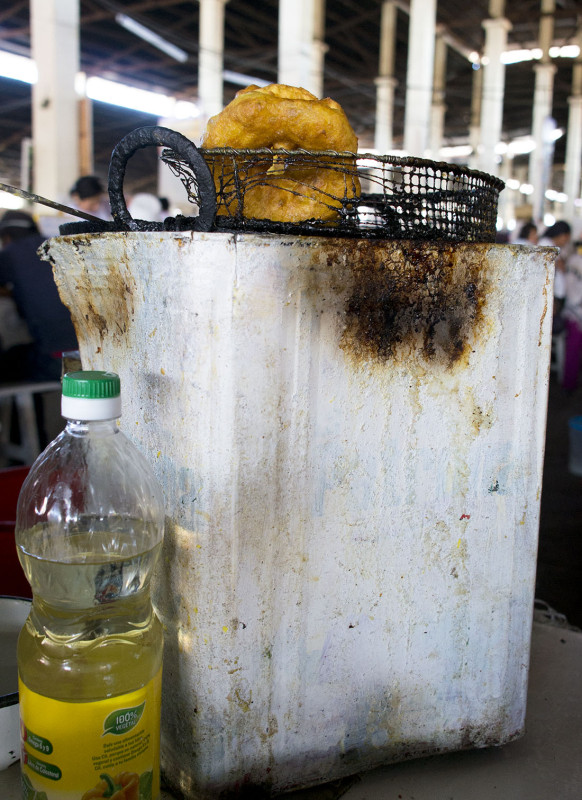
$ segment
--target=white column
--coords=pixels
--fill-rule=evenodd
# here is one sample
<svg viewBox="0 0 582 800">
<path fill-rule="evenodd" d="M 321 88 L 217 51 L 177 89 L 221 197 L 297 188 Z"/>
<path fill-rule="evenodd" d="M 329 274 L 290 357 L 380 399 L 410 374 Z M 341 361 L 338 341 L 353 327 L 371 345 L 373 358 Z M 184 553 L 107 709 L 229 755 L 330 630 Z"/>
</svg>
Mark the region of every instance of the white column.
<svg viewBox="0 0 582 800">
<path fill-rule="evenodd" d="M 380 35 L 379 76 L 375 79 L 376 91 L 376 114 L 374 148 L 383 155 L 392 149 L 393 143 L 394 94 L 397 82 L 394 76 L 397 6 L 394 0 L 384 0 L 382 5 Z"/>
<path fill-rule="evenodd" d="M 314 12 L 313 38 L 311 43 L 312 61 L 312 89 L 308 89 L 318 97 L 322 98 L 324 94 L 324 67 L 325 57 L 328 47 L 325 42 L 325 14 L 326 0 L 315 0 Z"/>
<path fill-rule="evenodd" d="M 478 169 L 480 163 L 481 137 L 481 114 L 483 83 L 483 69 L 480 65 L 478 68 L 473 67 L 472 91 L 470 124 L 469 129 L 469 142 L 472 148 L 472 152 L 469 161 L 469 166 L 473 169 Z"/>
<path fill-rule="evenodd" d="M 498 214 L 503 221 L 504 228 L 507 229 L 510 221 L 515 219 L 515 209 L 514 194 L 507 186 L 508 182 L 513 178 L 513 156 L 507 153 L 503 157 L 503 158 L 498 170 L 499 177 L 506 183 L 506 188 L 500 193 L 498 207 Z"/>
<path fill-rule="evenodd" d="M 78 177 L 79 162 L 78 149 L 78 97 L 75 91 L 75 77 L 79 70 L 79 0 L 31 0 L 30 7 L 32 57 L 38 68 L 38 80 L 32 89 L 32 130 L 33 136 L 34 192 L 50 199 L 68 202 L 69 189 Z"/>
<path fill-rule="evenodd" d="M 508 32 L 511 28 L 511 23 L 502 16 L 504 4 L 501 0 L 491 1 L 490 6 L 491 19 L 484 20 L 483 25 L 485 32 L 485 44 L 483 60 L 483 90 L 481 108 L 481 141 L 479 159 L 479 168 L 487 173 L 496 174 L 498 167 L 495 151 L 496 146 L 500 140 L 502 132 L 503 102 L 504 97 L 505 67 L 501 60 L 501 56 L 506 48 Z"/>
<path fill-rule="evenodd" d="M 324 57 L 327 49 L 324 40 L 325 0 L 279 0 L 278 72 L 278 83 L 304 88 L 320 98 L 323 96 Z"/>
<path fill-rule="evenodd" d="M 438 154 L 442 146 L 446 108 L 445 100 L 446 90 L 446 75 L 447 45 L 442 32 L 437 29 L 435 45 L 433 89 L 430 126 L 429 153 L 429 158 L 438 159 Z"/>
<path fill-rule="evenodd" d="M 30 137 L 26 137 L 21 140 L 20 165 L 20 188 L 25 191 L 32 192 L 34 187 L 32 185 L 32 155 L 33 151 L 32 146 L 32 140 Z"/>
<path fill-rule="evenodd" d="M 78 102 L 79 112 L 79 171 L 81 175 L 93 174 L 94 170 L 94 153 L 93 130 L 93 101 L 87 97 L 81 97 Z"/>
<path fill-rule="evenodd" d="M 404 148 L 412 156 L 424 156 L 428 146 L 432 94 L 436 20 L 436 0 L 410 0 L 410 20 L 407 71 L 407 83 L 404 128 Z"/>
<path fill-rule="evenodd" d="M 547 162 L 553 151 L 553 141 L 548 141 L 548 135 L 553 127 L 550 123 L 552 111 L 554 75 L 557 70 L 550 60 L 549 51 L 553 37 L 553 13 L 555 9 L 555 0 L 542 0 L 539 33 L 539 46 L 542 51 L 541 62 L 535 66 L 535 83 L 532 124 L 532 136 L 536 146 L 530 155 L 528 181 L 535 188 L 531 198 L 534 220 L 543 221 L 545 193 L 550 179 L 551 164 Z"/>
<path fill-rule="evenodd" d="M 544 200 L 545 192 L 548 187 L 549 178 L 548 169 L 548 152 L 553 152 L 553 142 L 551 135 L 555 126 L 552 122 L 553 81 L 556 70 L 555 66 L 550 63 L 545 64 L 541 63 L 534 66 L 536 78 L 534 94 L 532 132 L 532 137 L 535 143 L 535 147 L 531 153 L 529 160 L 528 181 L 534 188 L 531 198 L 534 219 L 541 222 L 543 218 Z"/>
<path fill-rule="evenodd" d="M 564 219 L 572 221 L 576 214 L 575 200 L 581 196 L 582 133 L 582 24 L 578 28 L 577 42 L 580 46 L 581 52 L 573 67 L 572 88 L 572 95 L 568 98 L 569 108 L 566 149 L 566 160 L 563 191 L 569 198 L 564 207 Z"/>
<path fill-rule="evenodd" d="M 394 94 L 398 82 L 395 78 L 382 76 L 378 76 L 374 81 L 376 88 L 376 116 L 374 140 L 374 148 L 381 154 L 386 154 L 392 149 L 393 145 Z"/>
<path fill-rule="evenodd" d="M 581 173 L 582 151 L 582 95 L 573 96 L 568 99 L 569 107 L 568 125 L 566 151 L 566 164 L 563 190 L 568 199 L 564 206 L 564 217 L 568 220 L 572 220 L 577 213 L 576 210 L 575 201 L 581 197 Z"/>
<path fill-rule="evenodd" d="M 228 0 L 199 0 L 199 57 L 198 80 L 198 92 L 202 118 L 206 121 L 211 117 L 219 113 L 223 107 L 223 64 L 224 42 L 224 25 L 225 5 Z"/>
</svg>

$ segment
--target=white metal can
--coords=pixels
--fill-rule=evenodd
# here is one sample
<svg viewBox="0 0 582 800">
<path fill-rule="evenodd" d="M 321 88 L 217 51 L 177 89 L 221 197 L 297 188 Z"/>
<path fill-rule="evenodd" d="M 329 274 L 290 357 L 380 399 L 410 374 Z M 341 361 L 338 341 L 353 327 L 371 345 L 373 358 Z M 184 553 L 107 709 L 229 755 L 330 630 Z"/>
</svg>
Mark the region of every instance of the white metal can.
<svg viewBox="0 0 582 800">
<path fill-rule="evenodd" d="M 162 755 L 166 778 L 175 789 L 205 799 L 247 784 L 273 793 L 338 778 L 376 765 L 422 755 L 509 742 L 523 732 L 534 589 L 551 330 L 553 249 L 482 244 L 458 245 L 224 233 L 137 233 L 69 236 L 51 240 L 45 249 L 77 329 L 84 368 L 109 368 L 119 373 L 129 399 L 122 418 L 125 431 L 150 457 L 167 498 L 167 533 L 156 593 L 165 631 Z"/>
</svg>

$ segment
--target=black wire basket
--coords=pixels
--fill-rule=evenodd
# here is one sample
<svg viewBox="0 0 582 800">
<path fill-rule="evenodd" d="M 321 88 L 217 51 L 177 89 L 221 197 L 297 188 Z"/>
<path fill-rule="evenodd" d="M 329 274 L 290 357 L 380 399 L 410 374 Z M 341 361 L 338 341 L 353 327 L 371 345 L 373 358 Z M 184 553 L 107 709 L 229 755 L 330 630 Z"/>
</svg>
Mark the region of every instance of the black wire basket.
<svg viewBox="0 0 582 800">
<path fill-rule="evenodd" d="M 214 179 L 217 199 L 216 227 L 226 229 L 356 236 L 360 237 L 461 242 L 491 242 L 495 241 L 498 199 L 504 184 L 498 178 L 460 166 L 414 158 L 399 158 L 386 155 L 276 150 L 241 150 L 222 148 L 201 151 Z M 277 220 L 269 217 L 269 211 L 278 207 L 270 198 L 277 193 L 282 199 L 284 212 L 288 206 L 315 213 L 302 219 Z M 261 195 L 265 201 L 265 207 L 261 208 Z"/>
<path fill-rule="evenodd" d="M 109 172 L 109 191 L 113 223 L 69 223 L 61 226 L 61 233 L 113 231 L 212 230 L 434 241 L 461 242 L 495 242 L 498 199 L 504 183 L 496 177 L 460 166 L 416 158 L 400 158 L 384 155 L 298 150 L 199 149 L 183 135 L 162 127 L 154 126 L 133 130 L 113 150 Z M 123 185 L 127 161 L 139 149 L 148 146 L 162 147 L 161 159 L 182 182 L 188 199 L 197 214 L 167 218 L 163 223 L 132 219 L 125 203 Z"/>
</svg>

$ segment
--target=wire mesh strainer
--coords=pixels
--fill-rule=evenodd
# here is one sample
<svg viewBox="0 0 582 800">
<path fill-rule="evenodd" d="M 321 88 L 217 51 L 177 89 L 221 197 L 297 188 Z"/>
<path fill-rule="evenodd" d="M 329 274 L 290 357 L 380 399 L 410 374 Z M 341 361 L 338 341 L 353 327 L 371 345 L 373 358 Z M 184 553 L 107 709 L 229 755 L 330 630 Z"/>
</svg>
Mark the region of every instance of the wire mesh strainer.
<svg viewBox="0 0 582 800">
<path fill-rule="evenodd" d="M 218 213 L 216 227 L 243 230 L 275 230 L 279 232 L 312 233 L 419 240 L 443 240 L 455 242 L 490 242 L 495 240 L 498 197 L 504 185 L 498 178 L 460 166 L 414 158 L 398 158 L 385 155 L 275 150 L 238 150 L 224 148 L 201 151 L 215 181 Z M 306 198 L 312 199 L 311 208 L 319 213 L 305 220 L 288 222 L 257 218 L 252 212 L 260 208 L 259 195 L 268 198 L 274 189 L 296 201 Z M 312 173 L 321 177 L 318 184 L 301 178 Z M 322 189 L 321 184 L 334 186 L 335 191 Z"/>
<path fill-rule="evenodd" d="M 227 230 L 453 242 L 491 242 L 495 241 L 498 197 L 504 183 L 496 177 L 461 166 L 415 158 L 399 158 L 386 155 L 278 150 L 198 149 L 185 136 L 165 128 L 154 126 L 135 130 L 122 139 L 112 154 L 109 177 L 109 192 L 114 222 L 96 226 L 88 222 L 62 225 L 61 233 L 106 230 Z M 162 146 L 161 158 L 182 181 L 189 201 L 199 212 L 197 216 L 170 217 L 162 223 L 131 219 L 123 195 L 123 183 L 127 161 L 138 149 L 147 146 Z"/>
</svg>

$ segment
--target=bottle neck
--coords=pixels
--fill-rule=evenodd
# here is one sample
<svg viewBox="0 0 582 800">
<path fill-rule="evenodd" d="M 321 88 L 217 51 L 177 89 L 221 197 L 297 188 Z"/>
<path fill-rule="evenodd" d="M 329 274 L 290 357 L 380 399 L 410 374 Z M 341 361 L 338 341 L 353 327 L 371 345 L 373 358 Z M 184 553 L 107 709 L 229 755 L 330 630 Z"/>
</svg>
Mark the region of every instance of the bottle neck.
<svg viewBox="0 0 582 800">
<path fill-rule="evenodd" d="M 84 436 L 89 434 L 93 435 L 104 436 L 110 435 L 119 432 L 118 423 L 118 418 L 104 420 L 80 420 L 68 419 L 66 425 L 66 430 L 70 435 L 77 436 Z"/>
</svg>

